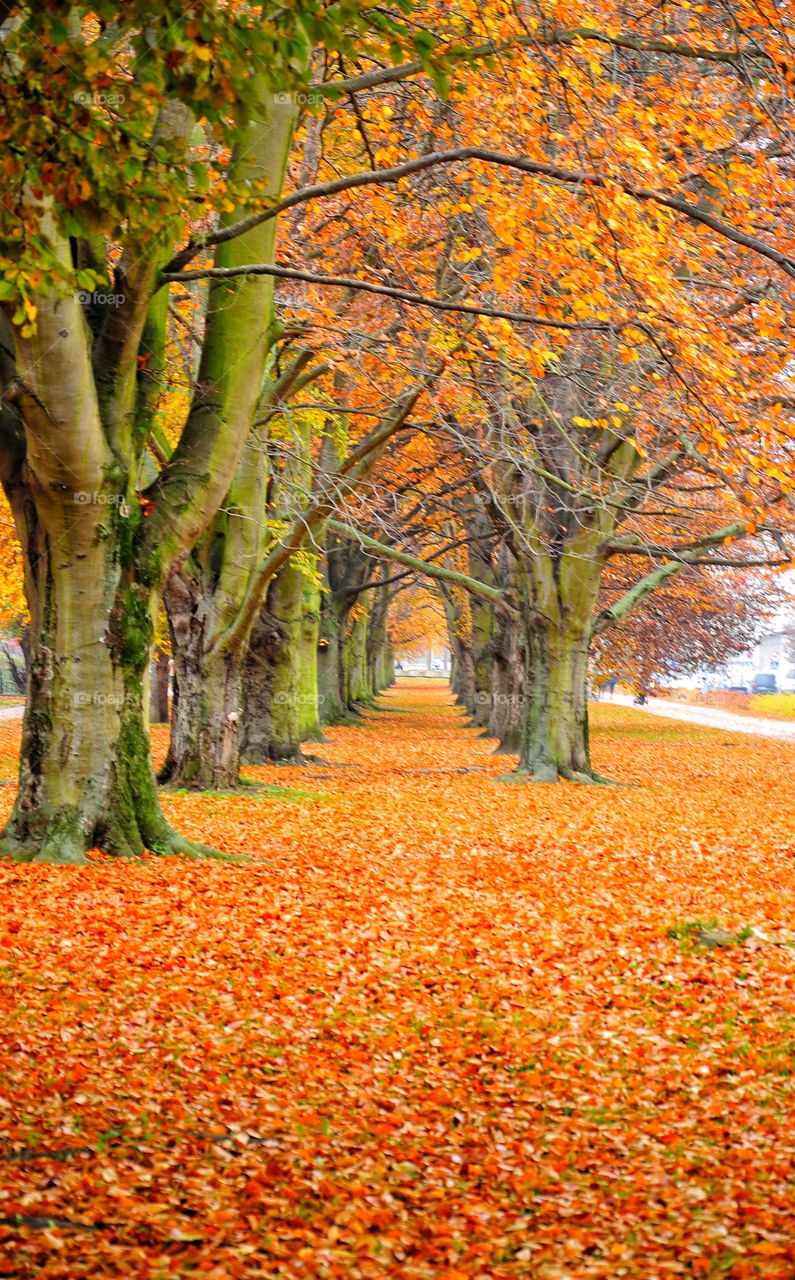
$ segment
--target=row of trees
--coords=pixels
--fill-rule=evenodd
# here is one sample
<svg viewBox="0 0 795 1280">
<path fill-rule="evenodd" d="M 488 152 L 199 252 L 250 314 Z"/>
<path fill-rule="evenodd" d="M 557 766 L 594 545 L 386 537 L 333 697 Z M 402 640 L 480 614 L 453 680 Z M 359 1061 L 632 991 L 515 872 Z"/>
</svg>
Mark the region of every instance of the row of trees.
<svg viewBox="0 0 795 1280">
<path fill-rule="evenodd" d="M 148 671 L 164 603 L 177 682 L 165 781 L 193 787 L 235 786 L 241 761 L 287 756 L 390 679 L 387 621 L 392 594 L 413 574 L 431 576 L 445 599 L 460 691 L 535 778 L 591 778 L 585 677 L 591 640 L 693 563 L 721 569 L 787 563 L 791 483 L 788 308 L 792 277 L 791 33 L 772 6 L 737 2 L 635 16 L 607 0 L 580 12 L 578 4 L 296 3 L 271 16 L 262 6 L 200 0 L 188 7 L 99 4 L 12 8 L 2 28 L 4 164 L 0 474 L 23 553 L 32 649 L 19 790 L 3 849 L 16 858 L 79 862 L 94 844 L 113 853 L 206 852 L 174 833 L 163 819 L 147 741 Z"/>
</svg>

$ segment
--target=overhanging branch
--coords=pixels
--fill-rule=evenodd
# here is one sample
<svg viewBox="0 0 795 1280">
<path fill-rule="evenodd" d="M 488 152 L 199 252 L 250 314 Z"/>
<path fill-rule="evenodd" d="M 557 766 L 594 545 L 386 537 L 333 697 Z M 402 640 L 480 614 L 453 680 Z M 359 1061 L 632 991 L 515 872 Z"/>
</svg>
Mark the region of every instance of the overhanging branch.
<svg viewBox="0 0 795 1280">
<path fill-rule="evenodd" d="M 353 526 L 331 518 L 328 522 L 328 528 L 341 535 L 356 541 L 376 555 L 403 565 L 422 575 L 461 586 L 467 590 L 486 599 L 491 603 L 509 613 L 516 612 L 506 599 L 505 593 L 463 573 L 430 563 L 408 553 L 389 546 L 365 534 Z"/>
<path fill-rule="evenodd" d="M 612 35 L 605 32 L 583 27 L 560 32 L 543 33 L 521 36 L 502 44 L 492 41 L 471 47 L 458 46 L 442 52 L 440 59 L 447 63 L 473 63 L 506 53 L 515 48 L 537 47 L 545 49 L 557 46 L 571 46 L 580 41 L 603 43 L 614 48 L 686 58 L 727 65 L 736 70 L 745 70 L 753 62 L 778 65 L 772 55 L 753 47 L 721 50 L 664 37 L 634 37 L 620 34 Z M 331 97 L 400 82 L 417 76 L 430 74 L 425 63 L 416 60 L 393 67 L 383 68 L 343 80 L 312 84 L 311 91 L 316 95 Z"/>
<path fill-rule="evenodd" d="M 517 323 L 569 331 L 615 332 L 618 327 L 606 322 L 569 322 L 531 315 L 526 313 L 472 304 L 448 302 L 396 287 L 388 286 L 351 277 L 340 277 L 272 264 L 260 263 L 225 268 L 211 267 L 180 272 L 165 272 L 160 278 L 165 282 L 183 282 L 201 279 L 229 279 L 241 276 L 256 276 L 261 275 L 364 292 L 395 299 L 420 307 L 438 311 L 505 319 Z"/>
<path fill-rule="evenodd" d="M 627 182 L 619 177 L 595 171 L 573 170 L 549 163 L 492 151 L 481 147 L 461 147 L 427 154 L 388 169 L 371 170 L 302 188 L 268 208 L 192 241 L 167 264 L 160 278 L 163 283 L 175 277 L 179 279 L 182 268 L 198 253 L 210 247 L 234 239 L 295 206 L 353 189 L 374 185 L 394 185 L 403 178 L 434 167 L 471 160 L 506 168 L 575 188 L 600 190 L 615 189 L 642 203 L 648 202 L 681 214 L 697 223 L 708 227 L 724 238 L 750 250 L 772 262 L 791 278 L 795 279 L 795 259 L 755 236 L 740 230 L 690 201 Z"/>
</svg>

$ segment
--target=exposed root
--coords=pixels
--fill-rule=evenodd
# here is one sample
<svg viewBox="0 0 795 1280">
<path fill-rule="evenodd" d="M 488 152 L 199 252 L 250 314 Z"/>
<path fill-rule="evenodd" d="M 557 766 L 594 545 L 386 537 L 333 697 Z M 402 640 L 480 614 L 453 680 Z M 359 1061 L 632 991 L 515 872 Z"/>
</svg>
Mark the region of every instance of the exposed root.
<svg viewBox="0 0 795 1280">
<path fill-rule="evenodd" d="M 89 862 L 88 853 L 90 843 L 73 814 L 66 816 L 61 815 L 44 826 L 43 821 L 39 830 L 12 818 L 0 837 L 0 859 L 22 863 L 60 865 L 85 865 Z"/>
<path fill-rule="evenodd" d="M 134 848 L 127 843 L 105 837 L 71 833 L 54 823 L 41 837 L 29 836 L 23 840 L 7 830 L 0 839 L 0 860 L 31 864 L 70 866 L 90 865 L 89 848 L 96 848 L 116 858 L 138 860 L 149 850 L 158 854 L 235 862 L 244 860 L 239 857 L 193 841 L 166 827 L 153 839 L 141 842 L 140 848 Z"/>
<path fill-rule="evenodd" d="M 565 767 L 546 763 L 540 763 L 531 767 L 521 767 L 511 774 L 498 776 L 497 781 L 509 783 L 539 783 L 548 784 L 566 781 L 581 785 L 596 786 L 621 786 L 622 784 L 598 774 L 577 770 L 572 770 Z"/>
<path fill-rule="evenodd" d="M 364 715 L 354 710 L 349 709 L 330 716 L 325 722 L 328 727 L 340 726 L 361 726 L 365 721 Z"/>
<path fill-rule="evenodd" d="M 180 856 L 195 860 L 211 860 L 235 863 L 250 861 L 240 855 L 229 854 L 210 846 L 195 842 L 168 827 L 159 839 L 150 846 L 152 852 L 162 856 Z"/>
</svg>

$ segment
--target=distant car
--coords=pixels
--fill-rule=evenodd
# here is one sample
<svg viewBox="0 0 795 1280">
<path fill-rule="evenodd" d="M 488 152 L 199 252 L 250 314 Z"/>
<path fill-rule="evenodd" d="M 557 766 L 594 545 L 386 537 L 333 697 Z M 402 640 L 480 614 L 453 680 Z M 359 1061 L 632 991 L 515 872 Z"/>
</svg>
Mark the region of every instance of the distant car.
<svg viewBox="0 0 795 1280">
<path fill-rule="evenodd" d="M 747 685 L 729 685 L 727 692 L 736 692 L 746 694 L 749 692 Z"/>
<path fill-rule="evenodd" d="M 780 691 L 785 692 L 795 692 L 795 667 L 790 667 L 782 676 L 778 682 Z"/>
<path fill-rule="evenodd" d="M 758 673 L 753 677 L 751 685 L 751 694 L 773 694 L 777 692 L 778 688 L 776 676 L 774 673 Z"/>
</svg>

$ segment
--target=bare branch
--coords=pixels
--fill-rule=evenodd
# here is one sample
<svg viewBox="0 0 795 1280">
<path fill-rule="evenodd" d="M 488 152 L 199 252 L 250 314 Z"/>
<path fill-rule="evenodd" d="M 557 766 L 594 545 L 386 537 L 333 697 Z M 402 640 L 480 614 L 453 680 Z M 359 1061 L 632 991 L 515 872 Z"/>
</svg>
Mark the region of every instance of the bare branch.
<svg viewBox="0 0 795 1280">
<path fill-rule="evenodd" d="M 649 202 L 681 214 L 774 263 L 789 277 L 795 279 L 795 259 L 756 237 L 740 230 L 680 196 L 670 196 L 649 188 L 629 183 L 619 177 L 592 171 L 566 169 L 553 164 L 491 151 L 481 147 L 462 147 L 427 154 L 388 169 L 367 171 L 300 189 L 270 207 L 191 242 L 170 261 L 161 275 L 161 281 L 190 278 L 177 274 L 196 254 L 209 247 L 234 239 L 264 222 L 297 205 L 360 187 L 395 184 L 405 177 L 440 165 L 475 160 L 582 189 L 617 189 L 640 202 Z"/>
<path fill-rule="evenodd" d="M 227 268 L 216 267 L 162 274 L 163 282 L 187 281 L 201 279 L 224 279 L 248 275 L 254 276 L 261 275 L 364 292 L 392 298 L 420 307 L 439 311 L 506 319 L 515 323 L 572 331 L 587 330 L 601 332 L 615 331 L 617 327 L 607 322 L 565 322 L 502 309 L 463 303 L 455 303 L 428 297 L 406 290 L 349 277 L 341 277 L 285 267 L 275 264 L 250 264 Z"/>
</svg>

